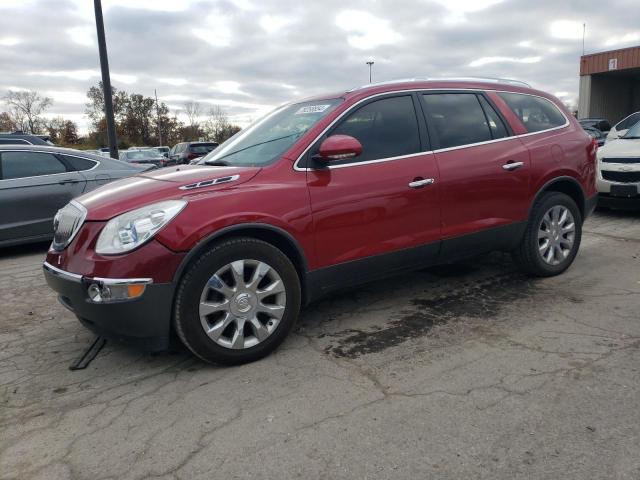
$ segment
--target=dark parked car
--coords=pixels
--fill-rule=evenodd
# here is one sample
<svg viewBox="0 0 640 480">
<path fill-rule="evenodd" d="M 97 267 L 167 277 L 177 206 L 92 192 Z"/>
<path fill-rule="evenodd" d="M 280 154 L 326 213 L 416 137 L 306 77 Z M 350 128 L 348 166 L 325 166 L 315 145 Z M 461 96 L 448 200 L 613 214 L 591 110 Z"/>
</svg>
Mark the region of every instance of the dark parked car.
<svg viewBox="0 0 640 480">
<path fill-rule="evenodd" d="M 583 124 L 583 128 L 587 134 L 588 134 L 597 141 L 599 147 L 602 147 L 605 143 L 606 137 L 606 133 L 596 128 L 585 126 Z"/>
<path fill-rule="evenodd" d="M 110 181 L 139 173 L 150 167 L 133 165 L 76 150 L 45 146 L 0 145 L 0 246 L 7 246 L 16 244 L 47 240 L 53 237 L 53 218 L 57 211 L 72 199 Z"/>
<path fill-rule="evenodd" d="M 607 133 L 611 130 L 611 126 L 609 121 L 605 119 L 601 118 L 584 118 L 577 121 L 584 127 L 594 128 L 602 132 Z"/>
<path fill-rule="evenodd" d="M 145 164 L 152 165 L 156 167 L 166 167 L 170 160 L 157 150 L 149 148 L 144 149 L 130 149 L 125 151 L 121 151 L 119 156 L 120 160 L 130 163 Z"/>
<path fill-rule="evenodd" d="M 580 245 L 583 220 L 591 213 L 598 199 L 595 186 L 597 146 L 557 98 L 543 92 L 504 81 L 392 81 L 285 105 L 233 137 L 207 156 L 203 165 L 172 167 L 126 179 L 84 195 L 61 210 L 55 239 L 44 263 L 46 281 L 86 327 L 102 335 L 131 340 L 153 349 L 165 348 L 173 331 L 196 356 L 208 361 L 233 364 L 256 360 L 274 350 L 292 329 L 302 306 L 334 290 L 415 269 L 493 250 L 511 251 L 518 266 L 529 275 L 545 277 L 561 274 L 573 263 Z"/>
<path fill-rule="evenodd" d="M 216 148 L 219 144 L 215 142 L 183 142 L 174 146 L 169 153 L 169 158 L 176 164 L 187 164 L 194 160 L 207 154 Z"/>
<path fill-rule="evenodd" d="M 11 133 L 0 133 L 0 145 L 38 145 L 53 146 L 54 144 L 50 141 L 50 137 L 46 135 L 37 135 L 25 134 L 21 132 L 15 132 Z"/>
</svg>

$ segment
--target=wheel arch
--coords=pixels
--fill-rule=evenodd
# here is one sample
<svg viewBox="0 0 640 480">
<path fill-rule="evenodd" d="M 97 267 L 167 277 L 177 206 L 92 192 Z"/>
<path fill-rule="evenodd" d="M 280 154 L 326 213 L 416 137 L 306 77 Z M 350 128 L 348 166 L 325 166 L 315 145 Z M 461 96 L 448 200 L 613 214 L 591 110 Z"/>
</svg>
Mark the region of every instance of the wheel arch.
<svg viewBox="0 0 640 480">
<path fill-rule="evenodd" d="M 586 195 L 581 185 L 574 177 L 568 176 L 560 176 L 547 181 L 538 191 L 529 209 L 529 216 L 534 205 L 543 194 L 547 192 L 558 192 L 566 194 L 574 200 L 581 214 L 583 222 L 585 218 L 586 202 Z"/>
<path fill-rule="evenodd" d="M 177 285 L 189 266 L 198 258 L 200 254 L 207 250 L 216 243 L 230 238 L 249 237 L 261 240 L 272 245 L 282 251 L 292 262 L 299 277 L 302 293 L 303 305 L 307 301 L 307 289 L 306 280 L 308 269 L 308 264 L 304 251 L 295 238 L 288 232 L 272 225 L 259 223 L 246 223 L 230 226 L 219 230 L 204 238 L 193 247 L 181 262 L 174 276 L 174 283 Z"/>
</svg>

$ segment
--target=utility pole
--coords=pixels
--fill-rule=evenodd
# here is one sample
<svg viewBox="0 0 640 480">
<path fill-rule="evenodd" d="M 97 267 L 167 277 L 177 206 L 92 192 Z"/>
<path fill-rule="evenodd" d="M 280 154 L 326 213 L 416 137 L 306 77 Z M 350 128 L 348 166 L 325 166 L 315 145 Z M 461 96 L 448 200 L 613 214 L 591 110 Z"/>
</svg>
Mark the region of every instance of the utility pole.
<svg viewBox="0 0 640 480">
<path fill-rule="evenodd" d="M 374 61 L 372 60 L 370 60 L 365 63 L 369 66 L 369 82 L 372 83 L 372 66 L 374 63 Z"/>
<path fill-rule="evenodd" d="M 106 121 L 107 133 L 110 155 L 114 160 L 118 158 L 117 142 L 114 116 L 113 103 L 107 52 L 103 18 L 101 0 L 94 0 L 95 15 L 99 52 L 101 69 Z"/>
<path fill-rule="evenodd" d="M 582 56 L 586 55 L 585 54 L 585 45 L 586 27 L 586 23 L 583 23 L 583 27 L 582 46 Z"/>
<path fill-rule="evenodd" d="M 156 105 L 157 122 L 158 132 L 158 139 L 159 145 L 157 146 L 162 146 L 161 125 L 160 120 L 159 107 L 157 94 L 157 90 L 155 88 L 154 90 Z"/>
</svg>

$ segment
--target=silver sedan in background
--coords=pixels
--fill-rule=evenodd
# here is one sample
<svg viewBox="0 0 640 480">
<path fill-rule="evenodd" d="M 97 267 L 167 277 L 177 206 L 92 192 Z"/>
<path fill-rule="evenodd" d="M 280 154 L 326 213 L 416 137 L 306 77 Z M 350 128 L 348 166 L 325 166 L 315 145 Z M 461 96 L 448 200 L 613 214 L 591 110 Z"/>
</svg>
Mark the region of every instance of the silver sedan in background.
<svg viewBox="0 0 640 480">
<path fill-rule="evenodd" d="M 57 211 L 74 198 L 113 180 L 137 174 L 156 167 L 149 165 L 141 165 L 129 163 L 71 149 L 33 145 L 0 145 L 0 247 L 48 240 L 53 237 L 53 219 Z"/>
</svg>

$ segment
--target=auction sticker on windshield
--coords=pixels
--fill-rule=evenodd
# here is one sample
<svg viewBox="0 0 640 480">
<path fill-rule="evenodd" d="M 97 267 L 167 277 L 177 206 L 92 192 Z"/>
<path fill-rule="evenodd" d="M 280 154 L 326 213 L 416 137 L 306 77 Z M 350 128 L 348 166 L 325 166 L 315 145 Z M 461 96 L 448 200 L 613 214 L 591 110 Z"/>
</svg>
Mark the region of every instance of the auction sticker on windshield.
<svg viewBox="0 0 640 480">
<path fill-rule="evenodd" d="M 295 112 L 296 115 L 300 114 L 319 113 L 323 112 L 332 105 L 324 104 L 326 105 L 313 105 L 302 107 Z"/>
</svg>

